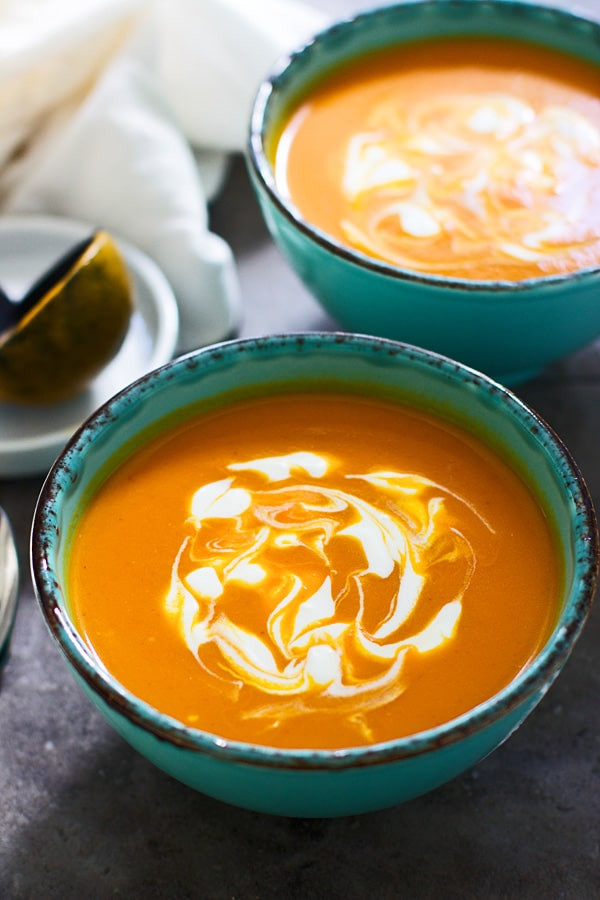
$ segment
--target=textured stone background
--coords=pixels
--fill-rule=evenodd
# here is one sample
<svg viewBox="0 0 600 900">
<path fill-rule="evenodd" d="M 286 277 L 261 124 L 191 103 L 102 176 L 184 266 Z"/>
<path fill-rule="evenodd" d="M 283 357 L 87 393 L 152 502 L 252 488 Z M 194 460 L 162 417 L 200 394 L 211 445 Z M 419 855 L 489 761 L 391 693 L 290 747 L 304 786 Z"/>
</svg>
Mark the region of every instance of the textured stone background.
<svg viewBox="0 0 600 900">
<path fill-rule="evenodd" d="M 43 624 L 32 593 L 27 561 L 29 528 L 41 478 L 0 481 L 0 502 L 10 515 L 17 535 L 23 574 L 22 592 L 10 659 L 0 678 L 0 899 L 12 898 L 213 898 L 223 900 L 342 898 L 559 898 L 585 900 L 600 897 L 600 609 L 597 605 L 563 674 L 533 714 L 511 739 L 477 768 L 427 796 L 383 812 L 333 820 L 293 820 L 236 810 L 184 787 L 146 762 L 114 733 L 78 690 Z M 213 227 L 231 242 L 239 263 L 246 313 L 242 335 L 333 327 L 283 261 L 262 226 L 241 159 L 234 161 L 227 187 L 213 210 Z M 559 432 L 578 461 L 600 510 L 600 340 L 518 391 Z M 333 12 L 353 11 L 362 4 L 330 0 L 321 6 Z M 600 14 L 600 0 L 588 0 L 578 8 Z"/>
</svg>

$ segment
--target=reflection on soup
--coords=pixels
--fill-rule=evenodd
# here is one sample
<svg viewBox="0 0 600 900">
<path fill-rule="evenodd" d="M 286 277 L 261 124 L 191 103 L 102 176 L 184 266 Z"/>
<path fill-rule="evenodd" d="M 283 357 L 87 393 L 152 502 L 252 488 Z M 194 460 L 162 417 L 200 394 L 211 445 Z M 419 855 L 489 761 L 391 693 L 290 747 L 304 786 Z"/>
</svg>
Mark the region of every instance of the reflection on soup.
<svg viewBox="0 0 600 900">
<path fill-rule="evenodd" d="M 229 738 L 285 747 L 343 747 L 392 739 L 441 724 L 485 700 L 509 683 L 541 648 L 556 621 L 560 578 L 554 541 L 542 510 L 516 474 L 485 446 L 452 425 L 400 405 L 344 394 L 298 394 L 238 402 L 210 412 L 165 434 L 115 470 L 88 504 L 77 527 L 70 557 L 69 599 L 76 625 L 108 670 L 132 692 L 181 722 Z"/>
<path fill-rule="evenodd" d="M 517 280 L 577 270 L 600 264 L 600 68 L 537 46 L 501 40 L 473 38 L 438 40 L 395 49 L 351 64 L 314 89 L 279 128 L 271 152 L 278 188 L 310 222 L 343 243 L 402 268 L 459 278 Z"/>
</svg>

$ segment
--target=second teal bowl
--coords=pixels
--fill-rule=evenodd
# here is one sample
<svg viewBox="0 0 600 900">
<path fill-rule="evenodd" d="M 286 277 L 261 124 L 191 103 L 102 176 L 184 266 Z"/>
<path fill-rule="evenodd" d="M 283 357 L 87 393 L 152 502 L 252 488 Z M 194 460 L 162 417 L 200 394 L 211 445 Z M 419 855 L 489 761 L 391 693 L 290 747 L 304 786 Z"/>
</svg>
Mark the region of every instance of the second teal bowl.
<svg viewBox="0 0 600 900">
<path fill-rule="evenodd" d="M 600 64 L 600 25 L 561 10 L 507 0 L 426 0 L 376 8 L 332 25 L 277 65 L 258 91 L 251 119 L 248 149 L 248 166 L 265 221 L 276 243 L 297 273 L 331 316 L 346 330 L 388 337 L 431 349 L 461 361 L 511 386 L 536 375 L 551 363 L 577 350 L 600 334 L 600 270 L 595 268 L 564 276 L 546 277 L 517 282 L 472 281 L 424 275 L 395 267 L 348 248 L 309 223 L 278 190 L 267 151 L 270 132 L 307 90 L 339 65 L 369 52 L 430 37 L 478 35 L 528 40 Z"/>
</svg>

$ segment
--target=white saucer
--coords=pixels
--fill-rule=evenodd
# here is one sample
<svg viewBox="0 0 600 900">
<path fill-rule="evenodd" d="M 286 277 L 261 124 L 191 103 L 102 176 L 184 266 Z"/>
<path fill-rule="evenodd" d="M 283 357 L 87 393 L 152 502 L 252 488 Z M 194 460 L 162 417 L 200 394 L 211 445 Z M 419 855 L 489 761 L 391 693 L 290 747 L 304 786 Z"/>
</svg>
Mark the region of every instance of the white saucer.
<svg viewBox="0 0 600 900">
<path fill-rule="evenodd" d="M 135 309 L 127 336 L 118 354 L 83 393 L 63 403 L 32 407 L 0 402 L 0 478 L 46 473 L 57 455 L 77 428 L 99 405 L 128 384 L 149 371 L 169 361 L 174 354 L 178 335 L 178 310 L 173 292 L 165 277 L 153 261 L 140 251 L 125 242 L 117 240 L 133 281 Z M 0 283 L 8 295 L 18 296 L 64 252 L 93 231 L 90 225 L 59 218 L 18 215 L 0 217 Z"/>
</svg>

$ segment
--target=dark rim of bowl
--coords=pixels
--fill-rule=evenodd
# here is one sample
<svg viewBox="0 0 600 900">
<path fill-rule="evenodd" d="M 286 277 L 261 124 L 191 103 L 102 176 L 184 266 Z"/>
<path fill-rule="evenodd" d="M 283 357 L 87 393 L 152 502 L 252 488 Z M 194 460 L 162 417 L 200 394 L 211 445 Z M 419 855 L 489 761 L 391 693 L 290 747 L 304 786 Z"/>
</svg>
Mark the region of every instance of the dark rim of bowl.
<svg viewBox="0 0 600 900">
<path fill-rule="evenodd" d="M 109 707 L 161 741 L 220 760 L 293 770 L 310 769 L 336 770 L 388 763 L 424 754 L 465 739 L 493 723 L 536 694 L 547 689 L 569 655 L 585 623 L 593 601 L 599 568 L 598 527 L 590 494 L 579 468 L 561 439 L 539 415 L 512 392 L 485 375 L 437 353 L 388 339 L 341 332 L 305 332 L 226 341 L 186 354 L 136 380 L 97 409 L 74 434 L 52 466 L 41 489 L 34 514 L 31 535 L 31 571 L 37 599 L 48 628 L 71 666 L 87 686 Z M 165 384 L 182 369 L 196 369 L 202 378 L 202 367 L 229 356 L 237 357 L 267 348 L 281 352 L 304 348 L 321 349 L 326 345 L 349 343 L 371 353 L 388 353 L 428 367 L 440 377 L 481 390 L 491 403 L 504 406 L 552 458 L 559 476 L 574 502 L 573 518 L 578 548 L 576 564 L 585 573 L 578 584 L 574 586 L 551 638 L 535 658 L 508 685 L 491 698 L 450 721 L 421 733 L 367 746 L 353 746 L 341 749 L 285 749 L 230 740 L 180 723 L 133 695 L 102 667 L 60 606 L 61 591 L 52 567 L 53 543 L 60 533 L 54 506 L 62 491 L 62 482 L 73 482 L 79 477 L 68 461 L 98 436 L 96 432 L 117 419 L 132 399 L 151 392 L 156 384 Z"/>
<path fill-rule="evenodd" d="M 288 70 L 301 65 L 302 58 L 337 33 L 360 26 L 361 22 L 388 15 L 396 8 L 406 15 L 413 9 L 426 7 L 430 10 L 438 6 L 465 10 L 473 7 L 473 0 L 409 0 L 409 2 L 375 7 L 337 21 L 321 30 L 291 52 L 281 57 L 273 66 L 271 72 L 261 83 L 254 99 L 246 148 L 246 160 L 258 183 L 281 214 L 307 238 L 328 252 L 353 265 L 393 279 L 473 293 L 485 292 L 503 295 L 507 292 L 530 291 L 535 288 L 560 286 L 566 282 L 585 280 L 597 277 L 600 272 L 600 264 L 563 274 L 534 277 L 516 281 L 504 280 L 474 280 L 424 273 L 392 265 L 341 243 L 326 232 L 306 220 L 292 202 L 285 199 L 278 191 L 265 148 L 263 126 L 270 101 Z M 558 28 L 579 29 L 583 26 L 593 31 L 600 47 L 600 23 L 564 9 L 514 0 L 476 0 L 481 8 L 492 7 L 535 19 L 540 16 L 555 17 Z"/>
</svg>

